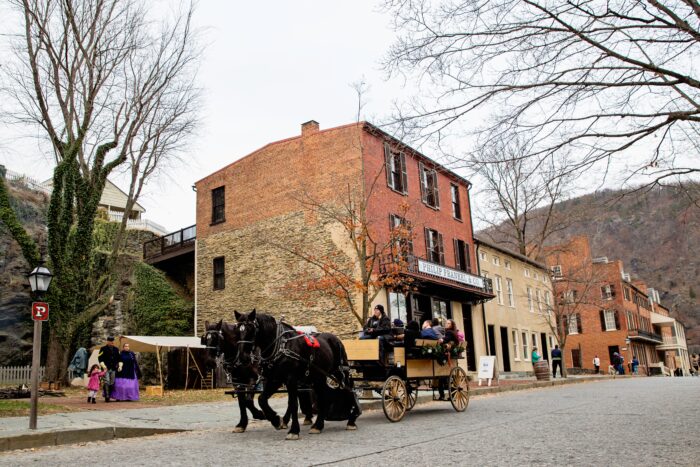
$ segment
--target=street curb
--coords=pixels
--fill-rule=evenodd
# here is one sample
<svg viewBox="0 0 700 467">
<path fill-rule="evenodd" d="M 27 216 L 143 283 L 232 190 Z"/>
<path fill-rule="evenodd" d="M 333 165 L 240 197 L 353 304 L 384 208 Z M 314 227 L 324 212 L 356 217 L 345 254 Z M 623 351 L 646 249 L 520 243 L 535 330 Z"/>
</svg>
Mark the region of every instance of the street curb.
<svg viewBox="0 0 700 467">
<path fill-rule="evenodd" d="M 9 436 L 0 438 L 0 452 L 41 447 L 109 440 L 124 438 L 143 437 L 161 434 L 181 432 L 189 430 L 168 428 L 151 428 L 113 427 L 106 426 L 93 428 L 51 431 Z"/>
</svg>

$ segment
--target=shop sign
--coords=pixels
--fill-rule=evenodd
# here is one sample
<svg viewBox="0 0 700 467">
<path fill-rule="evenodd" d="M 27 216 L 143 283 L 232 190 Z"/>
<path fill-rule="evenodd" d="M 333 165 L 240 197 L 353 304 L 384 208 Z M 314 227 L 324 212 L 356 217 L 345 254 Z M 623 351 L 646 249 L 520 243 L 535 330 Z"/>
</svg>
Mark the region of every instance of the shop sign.
<svg viewBox="0 0 700 467">
<path fill-rule="evenodd" d="M 433 263 L 418 259 L 418 271 L 424 273 L 458 282 L 474 287 L 481 288 L 485 288 L 484 280 L 482 277 L 476 276 L 470 274 Z"/>
</svg>

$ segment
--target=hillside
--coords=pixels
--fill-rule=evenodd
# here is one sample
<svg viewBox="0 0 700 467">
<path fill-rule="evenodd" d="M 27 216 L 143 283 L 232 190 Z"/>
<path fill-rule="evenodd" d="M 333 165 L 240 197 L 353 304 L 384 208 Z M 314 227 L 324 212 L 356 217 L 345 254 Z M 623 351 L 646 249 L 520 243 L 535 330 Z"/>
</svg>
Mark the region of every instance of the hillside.
<svg viewBox="0 0 700 467">
<path fill-rule="evenodd" d="M 574 198 L 558 204 L 556 208 L 560 213 L 581 212 L 580 219 L 569 228 L 554 235 L 548 243 L 555 244 L 572 235 L 589 235 L 594 256 L 606 256 L 611 259 L 622 259 L 626 271 L 658 290 L 661 295 L 662 304 L 670 308 L 672 314 L 686 325 L 689 344 L 695 351 L 700 350 L 700 265 L 697 252 L 700 248 L 700 207 L 691 203 L 685 191 L 679 188 L 665 187 L 645 192 L 626 194 L 621 191 L 607 190 Z M 689 186 L 694 190 L 700 190 L 699 184 Z"/>
</svg>

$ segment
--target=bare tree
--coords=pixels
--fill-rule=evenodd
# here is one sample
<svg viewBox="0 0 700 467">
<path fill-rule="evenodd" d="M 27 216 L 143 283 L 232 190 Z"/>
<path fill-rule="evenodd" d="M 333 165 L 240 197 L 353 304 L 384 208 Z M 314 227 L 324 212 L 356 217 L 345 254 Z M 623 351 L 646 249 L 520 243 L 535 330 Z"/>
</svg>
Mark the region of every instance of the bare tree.
<svg viewBox="0 0 700 467">
<path fill-rule="evenodd" d="M 543 247 L 551 236 L 569 227 L 575 221 L 575 214 L 570 210 L 566 212 L 556 209 L 556 204 L 564 200 L 570 192 L 573 175 L 565 161 L 549 157 L 542 161 L 528 158 L 531 144 L 512 139 L 499 141 L 495 144 L 485 147 L 469 160 L 469 167 L 481 180 L 479 192 L 483 199 L 478 208 L 478 219 L 488 226 L 484 234 L 490 237 L 494 242 L 505 244 L 522 254 L 538 260 Z"/>
<path fill-rule="evenodd" d="M 37 125 L 53 150 L 56 165 L 48 214 L 48 253 L 55 278 L 49 298 L 52 308 L 47 366 L 50 379 L 58 379 L 65 367 L 76 338 L 109 303 L 109 294 L 103 284 L 110 282 L 94 267 L 92 247 L 95 214 L 108 174 L 131 158 L 133 169 L 142 174 L 152 172 L 154 164 L 144 162 L 138 157 L 162 157 L 178 148 L 189 134 L 194 121 L 197 99 L 193 80 L 199 53 L 191 25 L 193 8 L 175 12 L 173 21 L 151 22 L 143 3 L 131 0 L 97 0 L 81 2 L 72 0 L 13 0 L 12 4 L 22 20 L 22 31 L 15 44 L 15 60 L 6 67 L 4 91 L 18 106 L 8 114 L 13 122 Z M 25 257 L 31 266 L 35 257 Z"/>
<path fill-rule="evenodd" d="M 395 124 L 415 139 L 424 140 L 435 137 L 438 141 L 470 125 L 482 142 L 498 141 L 505 135 L 515 134 L 534 143 L 527 156 L 542 159 L 565 149 L 572 151 L 571 166 L 584 169 L 600 161 L 610 163 L 615 156 L 626 163 L 625 178 L 652 184 L 681 179 L 700 172 L 697 137 L 700 119 L 700 77 L 696 64 L 700 56 L 700 5 L 697 0 L 666 2 L 651 1 L 561 2 L 530 0 L 436 0 L 386 0 L 386 7 L 393 12 L 399 37 L 387 56 L 387 70 L 416 79 L 419 97 L 398 108 Z"/>
</svg>

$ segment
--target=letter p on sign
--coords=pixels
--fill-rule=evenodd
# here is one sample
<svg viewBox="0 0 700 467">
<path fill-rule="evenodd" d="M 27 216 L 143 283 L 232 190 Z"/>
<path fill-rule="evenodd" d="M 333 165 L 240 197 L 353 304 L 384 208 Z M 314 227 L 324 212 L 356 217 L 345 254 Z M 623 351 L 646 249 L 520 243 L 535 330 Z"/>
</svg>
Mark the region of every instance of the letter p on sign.
<svg viewBox="0 0 700 467">
<path fill-rule="evenodd" d="M 32 302 L 32 319 L 36 321 L 47 321 L 49 316 L 49 304 L 44 302 Z"/>
</svg>

